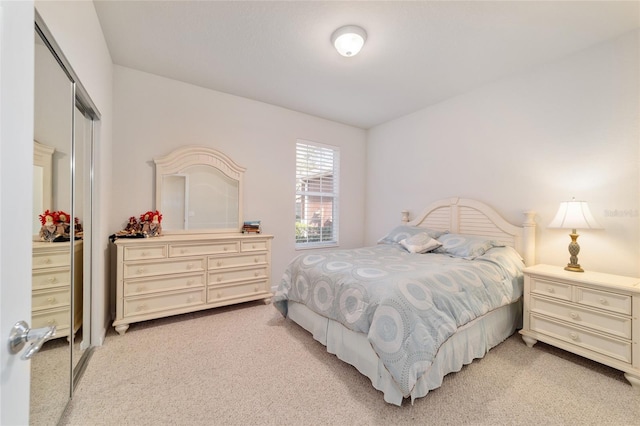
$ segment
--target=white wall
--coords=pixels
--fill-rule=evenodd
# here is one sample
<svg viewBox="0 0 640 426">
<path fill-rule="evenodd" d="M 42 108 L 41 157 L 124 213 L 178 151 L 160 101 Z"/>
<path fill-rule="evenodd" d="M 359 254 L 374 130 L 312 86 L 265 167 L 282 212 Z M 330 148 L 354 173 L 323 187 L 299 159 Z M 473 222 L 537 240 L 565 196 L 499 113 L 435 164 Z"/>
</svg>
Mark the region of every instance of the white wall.
<svg viewBox="0 0 640 426">
<path fill-rule="evenodd" d="M 521 211 L 529 209 L 537 211 L 537 262 L 564 266 L 568 261 L 569 231 L 546 228 L 561 202 L 574 197 L 588 201 L 594 216 L 605 229 L 579 231 L 581 249 L 579 260 L 585 269 L 639 276 L 639 154 L 639 31 L 631 33 L 530 71 L 459 96 L 371 129 L 368 133 L 367 187 L 365 243 L 371 244 L 400 220 L 399 210 L 409 209 L 414 216 L 431 201 L 445 197 L 458 196 L 478 199 L 496 208 L 508 221 L 522 223 Z"/>
<path fill-rule="evenodd" d="M 295 142 L 300 138 L 340 147 L 341 160 L 340 203 L 340 246 L 346 248 L 360 246 L 363 241 L 364 224 L 365 134 L 363 130 L 263 103 L 206 89 L 192 85 L 119 66 L 114 66 L 114 112 L 113 183 L 110 226 L 111 233 L 121 230 L 130 216 L 140 214 L 155 207 L 154 191 L 155 180 L 153 159 L 162 156 L 183 145 L 201 145 L 219 150 L 245 168 L 243 217 L 247 220 L 261 220 L 264 233 L 274 235 L 272 261 L 272 287 L 278 284 L 287 263 L 298 253 L 295 249 Z"/>
<path fill-rule="evenodd" d="M 41 16 L 102 116 L 98 126 L 94 173 L 96 184 L 94 191 L 94 198 L 96 205 L 96 220 L 92 227 L 96 238 L 94 246 L 94 272 L 92 302 L 92 343 L 101 345 L 106 328 L 110 323 L 110 313 L 108 307 L 110 285 L 108 279 L 108 244 L 109 226 L 108 219 L 111 213 L 111 140 L 112 118 L 112 62 L 93 3 L 89 1 L 36 1 L 36 9 Z"/>
</svg>

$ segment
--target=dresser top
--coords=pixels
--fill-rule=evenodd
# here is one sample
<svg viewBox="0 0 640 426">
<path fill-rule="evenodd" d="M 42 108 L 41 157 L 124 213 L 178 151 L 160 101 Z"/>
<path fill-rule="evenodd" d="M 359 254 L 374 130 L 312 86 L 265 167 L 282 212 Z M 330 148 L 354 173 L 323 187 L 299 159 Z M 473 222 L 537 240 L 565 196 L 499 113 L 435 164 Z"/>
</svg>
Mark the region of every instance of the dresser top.
<svg viewBox="0 0 640 426">
<path fill-rule="evenodd" d="M 612 286 L 640 292 L 640 278 L 623 276 L 603 273 L 590 271 L 578 272 L 567 271 L 563 267 L 543 264 L 538 264 L 524 269 L 525 273 L 533 275 L 564 280 L 576 283 L 583 283 L 588 284 Z"/>
<path fill-rule="evenodd" d="M 241 240 L 272 239 L 273 235 L 250 233 L 191 233 L 187 234 L 165 234 L 157 237 L 141 238 L 118 238 L 113 242 L 117 245 L 140 244 L 157 244 L 181 242 L 225 241 L 228 240 Z"/>
</svg>

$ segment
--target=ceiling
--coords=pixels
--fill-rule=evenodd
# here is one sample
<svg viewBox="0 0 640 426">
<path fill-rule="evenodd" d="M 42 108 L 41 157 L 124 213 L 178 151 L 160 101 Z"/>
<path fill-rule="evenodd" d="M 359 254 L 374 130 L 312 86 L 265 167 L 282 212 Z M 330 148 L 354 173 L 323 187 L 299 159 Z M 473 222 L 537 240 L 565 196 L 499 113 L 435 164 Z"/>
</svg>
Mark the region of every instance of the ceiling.
<svg viewBox="0 0 640 426">
<path fill-rule="evenodd" d="M 415 1 L 411 2 L 327 1 L 148 1 L 93 0 L 114 63 L 120 65 L 223 92 L 283 107 L 366 129 L 515 73 L 555 60 L 640 27 L 640 1 Z M 334 29 L 349 24 L 359 25 L 367 31 L 368 39 L 360 54 L 350 58 L 339 56 L 329 41 Z"/>
</svg>

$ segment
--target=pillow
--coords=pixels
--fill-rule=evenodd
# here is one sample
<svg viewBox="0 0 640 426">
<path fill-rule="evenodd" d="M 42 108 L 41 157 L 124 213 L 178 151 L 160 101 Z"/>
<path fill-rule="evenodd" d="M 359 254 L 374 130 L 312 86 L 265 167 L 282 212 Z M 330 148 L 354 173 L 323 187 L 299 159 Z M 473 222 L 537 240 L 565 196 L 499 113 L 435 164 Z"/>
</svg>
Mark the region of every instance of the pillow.
<svg viewBox="0 0 640 426">
<path fill-rule="evenodd" d="M 400 243 L 405 249 L 411 253 L 425 253 L 433 250 L 443 245 L 439 241 L 431 237 L 425 232 L 421 232 L 411 237 L 401 240 Z"/>
<path fill-rule="evenodd" d="M 435 252 L 447 254 L 454 257 L 460 257 L 466 259 L 471 260 L 486 253 L 490 249 L 494 247 L 501 247 L 505 245 L 493 240 L 491 240 L 486 237 L 458 234 L 445 234 L 438 238 L 438 241 L 442 243 L 442 246 L 437 249 Z"/>
<path fill-rule="evenodd" d="M 446 231 L 438 231 L 420 227 L 414 226 L 403 225 L 399 225 L 379 240 L 378 239 L 378 244 L 391 244 L 400 243 L 401 240 L 408 238 L 420 233 L 426 233 L 432 238 L 437 239 L 442 235 L 446 233 Z"/>
</svg>

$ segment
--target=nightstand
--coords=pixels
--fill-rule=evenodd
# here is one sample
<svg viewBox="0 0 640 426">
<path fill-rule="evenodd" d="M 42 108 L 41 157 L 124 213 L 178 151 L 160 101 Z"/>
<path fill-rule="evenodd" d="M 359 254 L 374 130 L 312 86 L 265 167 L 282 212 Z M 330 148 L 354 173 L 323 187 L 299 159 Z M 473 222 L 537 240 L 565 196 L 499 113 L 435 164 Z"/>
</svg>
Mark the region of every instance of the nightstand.
<svg viewBox="0 0 640 426">
<path fill-rule="evenodd" d="M 625 377 L 635 389 L 640 391 L 640 324 L 638 320 L 640 316 L 640 278 L 634 278 L 587 271 L 579 273 L 566 271 L 561 267 L 541 264 L 524 269 L 524 315 L 523 328 L 520 332 L 525 343 L 530 347 L 541 341 L 625 372 Z"/>
</svg>

